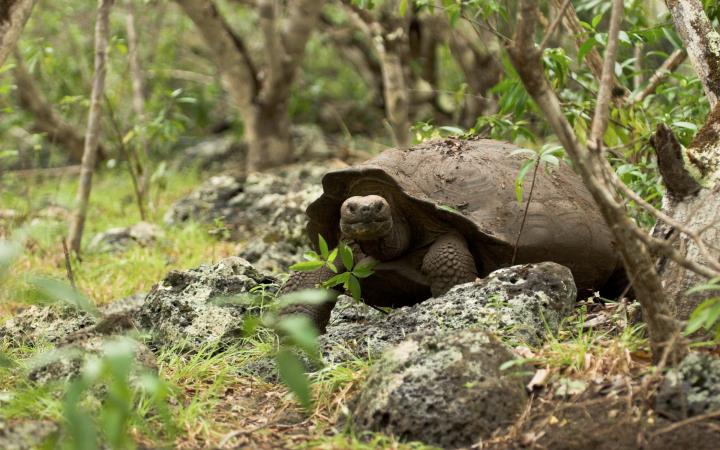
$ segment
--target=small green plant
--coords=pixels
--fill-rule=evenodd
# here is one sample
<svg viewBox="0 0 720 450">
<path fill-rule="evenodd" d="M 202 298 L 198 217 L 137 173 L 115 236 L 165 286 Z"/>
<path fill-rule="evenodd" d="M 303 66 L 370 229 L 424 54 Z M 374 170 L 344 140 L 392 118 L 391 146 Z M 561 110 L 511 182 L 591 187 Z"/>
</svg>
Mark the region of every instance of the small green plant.
<svg viewBox="0 0 720 450">
<path fill-rule="evenodd" d="M 690 317 L 685 330 L 685 334 L 691 334 L 701 329 L 714 332 L 716 341 L 720 339 L 720 294 L 707 299 L 695 308 Z M 702 292 L 720 292 L 720 277 L 716 277 L 707 282 L 694 287 L 686 293 L 691 294 Z"/>
<path fill-rule="evenodd" d="M 86 362 L 79 377 L 71 383 L 65 395 L 63 406 L 63 413 L 69 440 L 66 448 L 93 450 L 99 448 L 99 437 L 113 449 L 134 448 L 132 437 L 129 432 L 131 423 L 142 424 L 148 420 L 140 414 L 135 406 L 138 402 L 145 401 L 149 402 L 165 425 L 165 430 L 170 438 L 174 437 L 175 429 L 167 404 L 167 398 L 170 392 L 168 386 L 155 374 L 148 371 L 134 376 L 136 342 L 128 338 L 121 338 L 105 342 L 102 357 L 93 357 Z M 88 398 L 100 397 L 101 405 L 98 412 L 91 410 L 86 406 Z M 103 387 L 99 392 L 97 386 Z"/>
<path fill-rule="evenodd" d="M 341 285 L 345 290 L 350 292 L 353 298 L 357 300 L 361 300 L 361 288 L 359 280 L 371 276 L 376 265 L 377 261 L 367 258 L 360 261 L 356 261 L 351 248 L 345 243 L 341 241 L 337 247 L 330 251 L 326 240 L 320 235 L 318 235 L 318 246 L 321 254 L 311 251 L 305 254 L 306 261 L 295 264 L 290 267 L 291 270 L 307 272 L 318 270 L 325 267 L 336 274 L 329 279 L 322 283 L 321 287 L 328 289 Z M 343 272 L 339 272 L 336 262 L 338 255 L 345 269 Z"/>
<path fill-rule="evenodd" d="M 515 193 L 518 204 L 522 203 L 524 182 L 528 171 L 533 167 L 536 172 L 538 167 L 544 163 L 546 170 L 550 170 L 550 166 L 558 167 L 561 159 L 565 156 L 563 147 L 555 144 L 545 144 L 539 150 L 524 148 L 516 149 L 511 152 L 511 155 L 522 154 L 529 158 L 522 164 L 515 181 Z M 533 175 L 533 186 L 534 184 L 534 177 Z"/>
</svg>

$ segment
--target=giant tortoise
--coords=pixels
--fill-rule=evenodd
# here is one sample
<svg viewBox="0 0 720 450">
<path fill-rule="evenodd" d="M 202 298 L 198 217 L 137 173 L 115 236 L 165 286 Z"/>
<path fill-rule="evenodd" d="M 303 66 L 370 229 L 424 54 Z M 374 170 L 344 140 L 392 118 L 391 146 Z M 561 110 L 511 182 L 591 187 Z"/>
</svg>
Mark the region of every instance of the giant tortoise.
<svg viewBox="0 0 720 450">
<path fill-rule="evenodd" d="M 473 280 L 512 263 L 516 240 L 521 229 L 530 182 L 526 183 L 523 202 L 518 204 L 514 183 L 526 157 L 511 152 L 518 147 L 509 143 L 490 140 L 445 139 L 431 141 L 406 149 L 390 149 L 361 164 L 327 173 L 322 180 L 324 193 L 307 208 L 307 231 L 316 248 L 320 233 L 332 248 L 341 240 L 351 243 L 362 258 L 373 258 L 378 261 L 372 276 L 361 280 L 362 301 L 373 306 L 399 307 L 414 304 L 443 293 L 455 285 Z M 540 170 L 514 260 L 516 264 L 553 261 L 571 268 L 578 290 L 585 292 L 601 288 L 621 266 L 613 245 L 611 234 L 580 178 L 567 166 L 563 164 L 551 171 Z M 287 292 L 314 287 L 334 275 L 328 268 L 316 271 L 294 273 L 282 290 Z M 296 305 L 292 310 L 310 315 L 322 331 L 326 326 L 333 303 L 320 306 Z"/>
</svg>

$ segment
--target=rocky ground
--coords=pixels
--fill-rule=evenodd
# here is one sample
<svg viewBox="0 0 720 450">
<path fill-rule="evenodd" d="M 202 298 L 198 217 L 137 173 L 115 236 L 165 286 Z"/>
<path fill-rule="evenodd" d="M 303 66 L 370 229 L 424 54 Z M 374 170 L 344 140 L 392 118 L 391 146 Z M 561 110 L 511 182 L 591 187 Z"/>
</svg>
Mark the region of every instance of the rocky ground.
<svg viewBox="0 0 720 450">
<path fill-rule="evenodd" d="M 481 280 L 456 287 L 443 296 L 385 315 L 361 305 L 346 297 L 338 302 L 326 335 L 319 340 L 327 365 L 358 358 L 374 360 L 367 379 L 349 403 L 349 415 L 336 418 L 358 432 L 376 431 L 447 448 L 467 447 L 483 439 L 491 442 L 511 430 L 518 438 L 534 445 L 558 441 L 554 433 L 568 434 L 575 429 L 573 410 L 601 407 L 610 430 L 614 419 L 642 409 L 638 399 L 650 388 L 632 380 L 630 385 L 601 381 L 581 391 L 579 397 L 557 386 L 541 386 L 547 391 L 541 395 L 528 395 L 531 378 L 539 372 L 530 359 L 523 360 L 528 344 L 536 345 L 559 332 L 561 322 L 572 313 L 576 290 L 568 269 L 556 264 L 547 263 L 504 268 Z M 143 367 L 153 368 L 155 355 L 164 348 L 182 343 L 185 352 L 196 352 L 210 343 L 222 346 L 245 345 L 242 328 L 244 316 L 263 312 L 256 301 L 259 287 L 271 298 L 279 283 L 275 277 L 257 270 L 243 258 L 232 257 L 211 265 L 170 273 L 146 296 L 124 299 L 102 309 L 99 317 L 56 306 L 29 308 L 0 327 L 0 337 L 13 346 L 51 342 L 57 345 L 56 356 L 46 364 L 38 364 L 27 374 L 35 384 L 75 377 L 83 359 L 103 352 L 103 342 L 134 330 L 146 330 L 151 337 L 145 345 L 138 342 L 136 354 Z M 720 368 L 715 357 L 693 354 L 678 369 L 651 380 L 658 393 L 644 412 L 657 422 L 647 426 L 648 436 L 662 432 L 670 423 L 663 417 L 694 417 L 718 410 Z M 53 432 L 53 424 L 0 423 L 0 448 L 18 448 L 14 442 L 32 425 Z M 572 437 L 564 448 L 576 448 L 594 441 Z M 272 362 L 258 375 L 273 383 Z M 549 399 L 554 396 L 573 400 L 555 403 L 548 419 Z M 631 406 L 622 401 L 636 388 Z M 703 437 L 705 432 L 692 427 L 684 428 Z M 551 423 L 542 422 L 541 410 Z M 497 446 L 510 444 L 499 438 Z"/>
<path fill-rule="evenodd" d="M 333 402 L 333 411 L 314 412 L 329 426 L 322 434 L 350 433 L 360 436 L 375 432 L 446 448 L 465 448 L 482 443 L 481 448 L 675 448 L 692 441 L 694 448 L 716 448 L 720 427 L 712 419 L 720 416 L 720 362 L 710 353 L 692 353 L 677 369 L 654 372 L 642 352 L 614 352 L 611 347 L 601 359 L 586 353 L 561 354 L 561 341 L 571 334 L 581 347 L 584 334 L 596 330 L 618 337 L 637 320 L 633 305 L 585 301 L 581 308 L 591 314 L 578 320 L 577 292 L 569 269 L 552 262 L 502 268 L 477 281 L 454 287 L 445 295 L 384 314 L 343 295 L 334 309 L 326 333 L 317 340 L 325 367 L 307 365 L 317 383 L 332 369 L 360 362 L 369 369 L 361 382 L 352 382 Z M 304 210 L 320 193 L 320 178 L 328 167 L 342 167 L 342 162 L 298 164 L 265 174 L 217 174 L 170 208 L 165 215 L 166 226 L 180 227 L 189 220 L 216 225 L 218 239 L 245 240 L 239 255 L 187 270 L 171 271 L 146 294 L 125 298 L 100 308 L 96 314 L 58 305 L 29 307 L 0 326 L 0 340 L 10 347 L 45 346 L 54 349 L 27 368 L 28 382 L 39 384 L 76 378 L 84 362 L 107 351 L 109 340 L 131 338 L 139 369 L 158 370 L 157 358 L 169 350 L 189 355 L 253 345 L 245 329 L 248 318 L 271 314 L 286 268 L 299 259 L 309 245 L 304 233 Z M 268 448 L 307 443 L 313 438 L 312 422 L 297 408 L 289 408 L 281 393 L 272 349 L 237 364 L 235 388 L 225 391 L 218 407 L 238 431 L 226 434 L 218 443 L 221 448 Z M 130 246 L 142 246 L 164 239 L 162 229 L 152 224 L 141 223 L 99 234 L 91 241 L 96 252 L 122 252 Z M 0 449 L 28 449 L 57 432 L 59 425 L 50 421 L 0 421 Z M 275 349 L 279 341 L 270 337 L 267 348 Z M 569 334 L 567 325 L 572 319 L 577 329 Z"/>
</svg>

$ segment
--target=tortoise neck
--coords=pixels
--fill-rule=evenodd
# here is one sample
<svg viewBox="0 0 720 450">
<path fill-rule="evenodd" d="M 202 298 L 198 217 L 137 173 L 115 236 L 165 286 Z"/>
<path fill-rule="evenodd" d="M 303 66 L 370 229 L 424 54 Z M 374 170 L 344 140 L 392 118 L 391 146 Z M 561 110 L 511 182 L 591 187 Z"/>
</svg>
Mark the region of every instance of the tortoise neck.
<svg viewBox="0 0 720 450">
<path fill-rule="evenodd" d="M 409 247 L 411 231 L 407 221 L 393 206 L 392 210 L 393 226 L 388 234 L 380 238 L 367 241 L 357 241 L 365 255 L 371 256 L 381 261 L 390 261 L 396 259 L 405 253 Z"/>
</svg>

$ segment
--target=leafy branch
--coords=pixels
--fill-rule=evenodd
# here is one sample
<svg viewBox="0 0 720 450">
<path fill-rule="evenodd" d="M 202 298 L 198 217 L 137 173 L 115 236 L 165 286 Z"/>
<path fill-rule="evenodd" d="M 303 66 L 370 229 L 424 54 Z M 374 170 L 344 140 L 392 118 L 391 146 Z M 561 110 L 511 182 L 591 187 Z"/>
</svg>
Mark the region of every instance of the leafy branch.
<svg viewBox="0 0 720 450">
<path fill-rule="evenodd" d="M 326 267 L 336 275 L 322 283 L 321 287 L 328 289 L 340 285 L 357 300 L 361 300 L 361 288 L 359 280 L 371 276 L 378 262 L 371 258 L 365 258 L 356 262 L 351 247 L 341 241 L 337 247 L 330 251 L 327 242 L 322 236 L 318 235 L 318 245 L 320 254 L 314 251 L 307 252 L 304 256 L 308 260 L 290 266 L 291 270 L 306 272 L 314 271 Z M 338 255 L 346 271 L 340 272 L 337 267 L 336 260 Z"/>
</svg>

